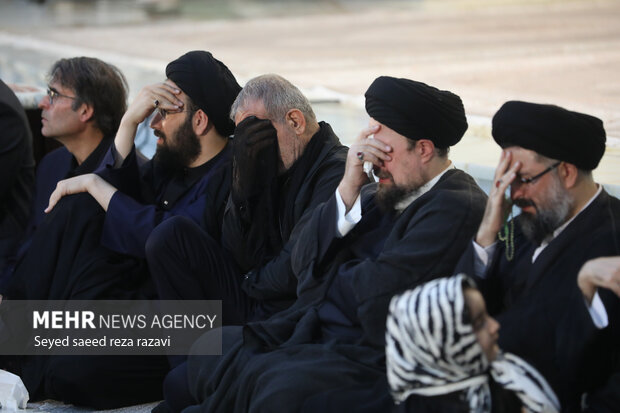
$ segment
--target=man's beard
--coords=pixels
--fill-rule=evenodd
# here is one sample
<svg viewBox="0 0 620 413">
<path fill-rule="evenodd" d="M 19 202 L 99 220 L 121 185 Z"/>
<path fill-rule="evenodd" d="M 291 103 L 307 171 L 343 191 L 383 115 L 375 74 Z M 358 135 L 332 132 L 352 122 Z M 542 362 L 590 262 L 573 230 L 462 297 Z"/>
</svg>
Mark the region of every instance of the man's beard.
<svg viewBox="0 0 620 413">
<path fill-rule="evenodd" d="M 570 197 L 561 186 L 558 179 L 554 179 L 554 183 L 550 186 L 549 195 L 546 201 L 546 205 L 538 206 L 528 199 L 519 199 L 515 200 L 515 205 L 522 207 L 530 205 L 536 209 L 536 215 L 528 213 L 522 212 L 519 220 L 522 231 L 526 237 L 537 245 L 541 244 L 543 240 L 552 235 L 554 231 L 566 222 L 574 203 Z"/>
<path fill-rule="evenodd" d="M 375 202 L 382 211 L 386 213 L 394 210 L 398 203 L 402 201 L 410 195 L 414 191 L 418 189 L 420 185 L 413 184 L 409 186 L 397 186 L 391 179 L 392 185 L 379 184 L 375 197 Z M 380 178 L 384 178 L 381 175 Z"/>
<path fill-rule="evenodd" d="M 163 140 L 162 144 L 157 146 L 153 160 L 162 166 L 162 168 L 170 173 L 178 172 L 186 168 L 200 155 L 201 151 L 200 141 L 194 132 L 191 121 L 191 117 L 188 116 L 187 120 L 179 128 L 175 134 L 173 145 L 168 145 L 168 140 L 163 132 L 157 130 L 153 131 L 155 135 Z"/>
</svg>

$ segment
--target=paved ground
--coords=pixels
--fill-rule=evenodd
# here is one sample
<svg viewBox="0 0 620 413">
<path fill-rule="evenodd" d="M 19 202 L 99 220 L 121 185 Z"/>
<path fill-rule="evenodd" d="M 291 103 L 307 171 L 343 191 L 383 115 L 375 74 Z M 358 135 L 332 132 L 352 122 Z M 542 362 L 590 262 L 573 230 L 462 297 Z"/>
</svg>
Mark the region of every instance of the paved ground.
<svg viewBox="0 0 620 413">
<path fill-rule="evenodd" d="M 488 138 L 489 118 L 505 100 L 516 99 L 554 103 L 601 117 L 610 136 L 620 138 L 620 31 L 620 1 L 484 1 L 448 0 L 399 2 L 379 7 L 375 3 L 327 2 L 325 9 L 306 9 L 283 2 L 278 10 L 272 2 L 270 11 L 279 10 L 286 17 L 266 17 L 256 3 L 237 1 L 236 18 L 225 20 L 193 20 L 186 16 L 162 19 L 148 19 L 129 8 L 115 8 L 113 1 L 97 2 L 98 8 L 91 12 L 69 7 L 61 1 L 49 0 L 44 9 L 38 8 L 32 26 L 9 24 L 0 33 L 0 43 L 24 50 L 46 50 L 53 54 L 93 54 L 111 60 L 130 73 L 139 66 L 139 74 L 130 76 L 134 91 L 146 80 L 159 76 L 166 62 L 191 49 L 207 49 L 223 60 L 241 80 L 266 72 L 276 72 L 307 89 L 322 87 L 340 93 L 340 97 L 359 106 L 363 92 L 376 76 L 384 74 L 413 78 L 456 92 L 462 97 L 469 114 L 482 116 L 475 138 L 453 152 L 458 161 L 491 167 L 497 162 L 498 150 Z M 596 178 L 606 183 L 620 184 L 620 140 L 612 140 Z M 97 13 L 111 21 L 112 25 L 95 25 Z M 52 27 L 45 23 L 46 12 L 49 16 Z"/>
</svg>

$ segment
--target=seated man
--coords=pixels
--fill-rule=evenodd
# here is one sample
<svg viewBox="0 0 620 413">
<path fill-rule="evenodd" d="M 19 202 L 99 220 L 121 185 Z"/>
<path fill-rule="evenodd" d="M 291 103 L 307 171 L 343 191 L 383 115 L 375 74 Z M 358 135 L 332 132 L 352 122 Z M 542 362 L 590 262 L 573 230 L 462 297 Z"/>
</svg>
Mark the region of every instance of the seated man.
<svg viewBox="0 0 620 413">
<path fill-rule="evenodd" d="M 503 149 L 483 221 L 457 269 L 484 278 L 480 284 L 490 311 L 502 325 L 500 347 L 527 360 L 545 376 L 556 393 L 564 411 L 580 411 L 584 394 L 593 392 L 608 380 L 618 348 L 618 300 L 608 291 L 588 294 L 591 305 L 584 305 L 584 297 L 578 287 L 577 274 L 584 263 L 590 259 L 619 253 L 620 201 L 609 195 L 593 180 L 592 170 L 596 168 L 605 150 L 605 132 L 602 122 L 597 118 L 551 105 L 512 101 L 504 104 L 493 118 L 493 137 Z M 520 216 L 505 222 L 512 203 L 521 209 Z M 510 186 L 510 197 L 506 199 L 504 193 Z"/>
<path fill-rule="evenodd" d="M 289 306 L 295 299 L 296 280 L 291 269 L 291 251 L 303 216 L 328 199 L 335 189 L 343 173 L 346 151 L 328 124 L 317 120 L 308 100 L 294 85 L 278 75 L 263 75 L 248 81 L 233 104 L 230 112 L 236 123 L 233 152 L 233 186 L 224 217 L 222 232 L 223 247 L 217 233 L 202 230 L 188 219 L 172 219 L 155 230 L 147 245 L 147 259 L 161 299 L 221 299 L 223 307 L 223 323 L 228 324 L 241 324 L 249 319 L 265 317 Z"/>
<path fill-rule="evenodd" d="M 30 218 L 19 249 L 10 258 L 0 277 L 0 295 L 5 294 L 15 266 L 24 256 L 38 227 L 44 222 L 45 216 L 44 209 L 48 204 L 50 196 L 59 181 L 68 177 L 93 172 L 100 164 L 112 141 L 126 108 L 127 88 L 125 78 L 117 68 L 98 59 L 85 57 L 58 60 L 51 68 L 47 96 L 42 99 L 38 106 L 42 109 L 42 135 L 47 138 L 54 138 L 64 146 L 51 152 L 42 159 L 37 168 L 35 193 L 30 208 Z M 49 244 L 43 249 L 48 250 Z M 107 93 L 100 93 L 103 89 Z"/>
<path fill-rule="evenodd" d="M 219 229 L 230 185 L 230 148 L 227 139 L 233 128 L 227 113 L 240 88 L 229 70 L 209 53 L 196 51 L 189 53 L 170 63 L 166 69 L 168 81 L 144 88 L 124 116 L 112 147 L 103 163 L 105 167 L 99 173 L 122 190 L 94 174 L 82 175 L 60 182 L 51 197 L 48 217 L 33 238 L 32 247 L 17 268 L 7 297 L 19 299 L 125 299 L 151 297 L 149 289 L 142 289 L 147 274 L 144 260 L 136 258 L 143 254 L 146 237 L 157 223 L 173 214 L 182 214 L 209 228 Z M 110 408 L 156 400 L 161 397 L 161 382 L 169 367 L 165 357 L 133 356 L 55 356 L 26 358 L 22 366 L 22 378 L 33 398 L 45 397 L 97 408 Z M 160 139 L 154 160 L 145 164 L 140 176 L 132 136 L 141 121 L 156 109 L 158 113 L 151 124 Z M 63 195 L 89 191 L 68 197 L 55 204 Z"/>
<path fill-rule="evenodd" d="M 244 328 L 223 327 L 223 356 L 189 356 L 185 401 L 200 404 L 189 411 L 275 411 L 285 406 L 286 411 L 365 411 L 387 411 L 392 404 L 388 392 L 384 359 L 385 345 L 385 325 L 390 298 L 395 294 L 436 277 L 451 275 L 462 251 L 481 220 L 486 196 L 470 176 L 454 167 L 448 157 L 448 149 L 460 140 L 467 127 L 463 104 L 458 96 L 412 80 L 381 77 L 373 82 L 366 94 L 366 109 L 372 120 L 348 153 L 344 177 L 329 200 L 316 208 L 302 228 L 292 252 L 293 271 L 298 279 L 298 298 L 293 306 L 264 321 L 248 323 Z M 371 162 L 380 183 L 366 186 L 367 176 L 363 169 L 364 162 Z M 181 389 L 174 393 L 164 389 L 172 410 L 179 410 L 185 405 L 168 397 L 182 394 Z M 198 349 L 211 338 L 208 334 L 193 346 Z M 177 390 L 184 387 L 175 382 Z"/>
<path fill-rule="evenodd" d="M 112 149 L 104 161 L 108 169 L 99 172 L 103 177 L 93 174 L 62 181 L 50 198 L 50 204 L 46 211 L 50 211 L 62 196 L 88 191 L 107 213 L 101 244 L 117 252 L 143 257 L 146 241 L 154 227 L 171 216 L 180 215 L 188 217 L 218 238 L 222 217 L 229 190 L 231 150 L 228 137 L 233 133 L 233 125 L 227 114 L 232 103 L 241 89 L 232 74 L 224 64 L 205 51 L 191 51 L 172 62 L 166 68 L 167 82 L 143 88 L 123 117 Z M 155 110 L 159 111 L 150 123 L 158 139 L 156 152 L 152 161 L 146 163 L 137 175 L 138 162 L 133 144 L 137 128 Z"/>
<path fill-rule="evenodd" d="M 35 167 L 32 148 L 32 136 L 25 112 L 20 102 L 13 92 L 5 83 L 0 80 L 0 174 L 3 178 L 0 182 L 0 276 L 8 258 L 14 253 L 25 229 L 29 218 L 29 208 L 34 188 L 34 171 Z"/>
</svg>

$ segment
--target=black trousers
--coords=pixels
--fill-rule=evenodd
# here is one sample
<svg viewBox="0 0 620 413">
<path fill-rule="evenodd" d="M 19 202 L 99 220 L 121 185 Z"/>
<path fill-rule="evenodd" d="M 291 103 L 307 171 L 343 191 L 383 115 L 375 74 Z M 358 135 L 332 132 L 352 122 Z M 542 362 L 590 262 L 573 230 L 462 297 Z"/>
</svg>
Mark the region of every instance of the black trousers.
<svg viewBox="0 0 620 413">
<path fill-rule="evenodd" d="M 222 300 L 222 317 L 223 325 L 238 325 L 243 324 L 252 317 L 259 303 L 247 296 L 241 288 L 242 278 L 241 272 L 232 258 L 214 239 L 193 221 L 185 217 L 177 216 L 164 221 L 153 230 L 146 243 L 146 254 L 148 265 L 160 299 L 165 300 Z"/>
</svg>

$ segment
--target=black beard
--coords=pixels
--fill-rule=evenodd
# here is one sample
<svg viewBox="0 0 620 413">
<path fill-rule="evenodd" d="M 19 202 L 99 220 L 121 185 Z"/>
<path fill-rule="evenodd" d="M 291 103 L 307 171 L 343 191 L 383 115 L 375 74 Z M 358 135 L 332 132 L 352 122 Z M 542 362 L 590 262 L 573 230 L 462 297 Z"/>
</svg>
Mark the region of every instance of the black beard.
<svg viewBox="0 0 620 413">
<path fill-rule="evenodd" d="M 154 134 L 163 139 L 162 144 L 157 147 L 153 160 L 159 164 L 166 171 L 172 174 L 181 171 L 186 168 L 200 155 L 201 151 L 200 141 L 193 130 L 190 116 L 178 129 L 172 146 L 168 144 L 168 140 L 162 131 L 155 131 Z"/>
<path fill-rule="evenodd" d="M 394 185 L 388 186 L 383 186 L 380 184 L 377 191 L 375 195 L 375 202 L 381 210 L 385 213 L 393 211 L 398 203 L 404 199 L 410 194 L 412 190 L 407 188 L 399 187 Z"/>
</svg>

